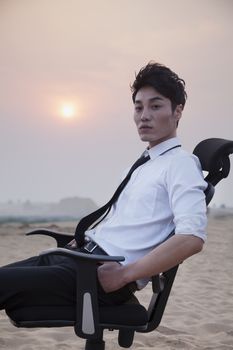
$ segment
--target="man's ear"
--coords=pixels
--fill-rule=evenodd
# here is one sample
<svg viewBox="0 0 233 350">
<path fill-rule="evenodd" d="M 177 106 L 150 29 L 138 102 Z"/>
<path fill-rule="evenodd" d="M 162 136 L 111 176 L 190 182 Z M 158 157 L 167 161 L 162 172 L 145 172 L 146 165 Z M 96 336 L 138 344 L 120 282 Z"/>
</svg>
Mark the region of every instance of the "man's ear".
<svg viewBox="0 0 233 350">
<path fill-rule="evenodd" d="M 182 116 L 183 106 L 184 105 L 180 104 L 176 106 L 174 113 L 175 117 L 177 121 L 178 123 L 179 121 Z"/>
</svg>

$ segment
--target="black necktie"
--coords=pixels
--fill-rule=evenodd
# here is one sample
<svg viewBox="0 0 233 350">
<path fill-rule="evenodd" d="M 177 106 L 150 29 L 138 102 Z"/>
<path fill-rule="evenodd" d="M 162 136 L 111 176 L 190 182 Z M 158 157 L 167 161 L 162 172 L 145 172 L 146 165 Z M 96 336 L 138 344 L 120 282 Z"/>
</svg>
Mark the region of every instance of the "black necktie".
<svg viewBox="0 0 233 350">
<path fill-rule="evenodd" d="M 149 155 L 144 156 L 144 154 L 133 164 L 128 173 L 116 190 L 112 197 L 105 205 L 93 212 L 81 219 L 78 224 L 75 231 L 75 239 L 79 248 L 80 247 L 84 244 L 85 237 L 85 231 L 102 216 L 104 216 L 93 226 L 96 226 L 99 222 L 103 220 L 110 210 L 112 205 L 116 202 L 120 194 L 123 190 L 128 182 L 132 174 L 136 168 L 140 166 L 146 162 L 150 159 Z"/>
</svg>

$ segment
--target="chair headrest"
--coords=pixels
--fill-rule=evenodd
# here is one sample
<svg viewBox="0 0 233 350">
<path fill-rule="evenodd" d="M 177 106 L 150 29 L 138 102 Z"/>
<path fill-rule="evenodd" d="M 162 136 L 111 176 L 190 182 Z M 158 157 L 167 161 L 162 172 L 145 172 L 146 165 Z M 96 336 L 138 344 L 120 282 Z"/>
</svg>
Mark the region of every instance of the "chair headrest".
<svg viewBox="0 0 233 350">
<path fill-rule="evenodd" d="M 193 152 L 199 159 L 203 170 L 209 173 L 205 179 L 212 183 L 215 186 L 221 179 L 227 177 L 229 173 L 230 169 L 230 164 L 229 155 L 233 153 L 233 141 L 219 138 L 210 138 L 200 142 L 195 148 Z"/>
</svg>

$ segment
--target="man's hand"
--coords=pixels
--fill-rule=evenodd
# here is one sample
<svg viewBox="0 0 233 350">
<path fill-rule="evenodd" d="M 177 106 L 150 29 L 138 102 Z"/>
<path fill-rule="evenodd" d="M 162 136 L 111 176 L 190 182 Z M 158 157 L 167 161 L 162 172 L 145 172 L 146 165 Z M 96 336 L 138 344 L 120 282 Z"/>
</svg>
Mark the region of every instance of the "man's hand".
<svg viewBox="0 0 233 350">
<path fill-rule="evenodd" d="M 98 268 L 97 272 L 99 281 L 102 287 L 106 293 L 112 292 L 117 290 L 123 287 L 128 282 L 124 281 L 124 266 L 123 266 L 116 262 L 106 262 L 101 265 Z"/>
</svg>

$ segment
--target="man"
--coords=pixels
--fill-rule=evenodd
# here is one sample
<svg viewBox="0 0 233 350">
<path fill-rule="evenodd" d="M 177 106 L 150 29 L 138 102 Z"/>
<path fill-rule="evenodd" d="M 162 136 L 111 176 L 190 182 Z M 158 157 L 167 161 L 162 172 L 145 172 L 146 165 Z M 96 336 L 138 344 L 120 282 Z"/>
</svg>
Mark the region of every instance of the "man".
<svg viewBox="0 0 233 350">
<path fill-rule="evenodd" d="M 77 248 L 77 236 L 66 248 L 71 249 L 76 249 L 89 253 L 126 256 L 123 264 L 112 262 L 100 264 L 98 268 L 99 292 L 99 303 L 104 304 L 118 304 L 124 302 L 131 297 L 134 290 L 143 288 L 151 276 L 167 270 L 181 262 L 190 256 L 200 251 L 206 238 L 205 230 L 206 222 L 206 209 L 204 192 L 206 184 L 203 178 L 198 159 L 182 150 L 180 143 L 176 136 L 177 128 L 186 101 L 185 82 L 165 66 L 155 63 L 149 63 L 146 67 L 142 68 L 137 75 L 132 87 L 134 107 L 134 119 L 141 140 L 149 144 L 144 155 L 147 161 L 135 168 L 123 189 L 117 196 L 115 201 L 111 206 L 108 215 L 93 228 L 86 230 L 85 235 L 87 242 L 81 247 Z M 75 286 L 76 264 L 72 259 L 55 255 L 34 257 L 0 268 L 0 308 L 11 309 L 22 306 L 37 305 L 60 305 L 75 304 Z M 176 234 L 167 239 L 174 229 Z"/>
</svg>

